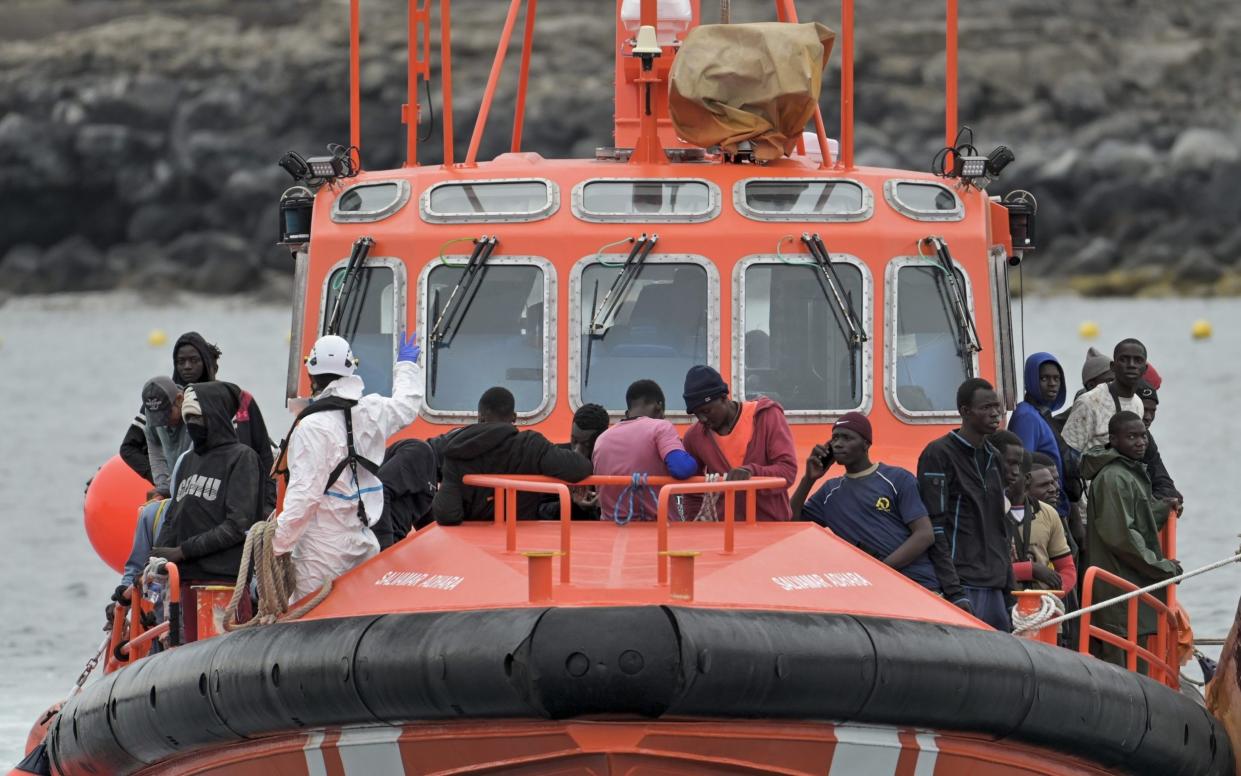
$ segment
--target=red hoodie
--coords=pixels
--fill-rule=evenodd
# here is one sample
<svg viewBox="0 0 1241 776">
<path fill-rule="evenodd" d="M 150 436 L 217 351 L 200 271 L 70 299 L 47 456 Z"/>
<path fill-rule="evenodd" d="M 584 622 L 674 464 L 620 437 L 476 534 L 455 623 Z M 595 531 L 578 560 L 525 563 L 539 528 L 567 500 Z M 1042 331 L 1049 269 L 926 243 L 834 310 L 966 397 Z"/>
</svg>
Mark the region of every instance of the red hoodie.
<svg viewBox="0 0 1241 776">
<path fill-rule="evenodd" d="M 759 520 L 787 521 L 793 519 L 787 489 L 796 478 L 798 467 L 794 442 L 781 405 L 767 397 L 761 395 L 756 401 L 752 436 L 746 449 L 742 465 L 756 477 L 779 477 L 784 479 L 787 488 L 760 491 L 757 497 L 757 514 Z M 695 423 L 687 430 L 683 441 L 685 449 L 700 463 L 702 473 L 727 473 L 731 468 L 717 441 L 717 435 L 701 423 Z M 737 517 L 742 520 L 745 513 L 746 497 L 743 493 L 737 500 Z M 723 512 L 722 501 L 718 513 Z"/>
</svg>

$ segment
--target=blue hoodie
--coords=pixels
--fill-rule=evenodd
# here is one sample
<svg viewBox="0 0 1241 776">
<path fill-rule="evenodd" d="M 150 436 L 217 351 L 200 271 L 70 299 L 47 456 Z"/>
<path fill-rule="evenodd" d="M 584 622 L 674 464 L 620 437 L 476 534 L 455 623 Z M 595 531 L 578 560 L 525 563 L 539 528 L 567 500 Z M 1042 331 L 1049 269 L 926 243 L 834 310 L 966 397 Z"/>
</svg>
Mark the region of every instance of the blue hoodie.
<svg viewBox="0 0 1241 776">
<path fill-rule="evenodd" d="M 1042 412 L 1053 413 L 1065 404 L 1066 390 L 1063 367 L 1051 353 L 1039 352 L 1031 355 L 1026 359 L 1024 371 L 1025 400 L 1017 405 L 1008 423 L 1008 429 L 1019 437 L 1028 451 L 1045 453 L 1055 460 L 1060 482 L 1060 495 L 1058 509 L 1061 515 L 1068 515 L 1068 502 L 1064 485 L 1064 466 L 1056 435 Z M 1040 367 L 1046 363 L 1054 363 L 1060 370 L 1062 379 L 1059 392 L 1050 406 L 1045 404 L 1041 392 L 1039 377 Z"/>
</svg>

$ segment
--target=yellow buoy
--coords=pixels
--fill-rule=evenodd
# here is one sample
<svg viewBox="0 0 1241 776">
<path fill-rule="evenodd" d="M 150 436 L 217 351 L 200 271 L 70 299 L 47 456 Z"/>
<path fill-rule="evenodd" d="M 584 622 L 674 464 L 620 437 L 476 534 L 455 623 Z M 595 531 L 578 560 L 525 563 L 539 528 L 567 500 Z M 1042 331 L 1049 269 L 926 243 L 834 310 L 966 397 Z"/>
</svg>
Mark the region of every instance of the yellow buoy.
<svg viewBox="0 0 1241 776">
<path fill-rule="evenodd" d="M 147 340 L 149 345 L 153 347 L 163 346 L 167 341 L 167 334 L 161 329 L 154 329 L 149 332 Z"/>
<path fill-rule="evenodd" d="M 1199 319 L 1193 323 L 1191 331 L 1193 338 L 1199 340 L 1208 339 L 1212 336 L 1213 330 L 1211 325 L 1206 319 Z"/>
<path fill-rule="evenodd" d="M 1081 323 L 1079 327 L 1079 335 L 1084 339 L 1094 339 L 1100 334 L 1100 327 L 1096 322 L 1087 320 Z"/>
</svg>

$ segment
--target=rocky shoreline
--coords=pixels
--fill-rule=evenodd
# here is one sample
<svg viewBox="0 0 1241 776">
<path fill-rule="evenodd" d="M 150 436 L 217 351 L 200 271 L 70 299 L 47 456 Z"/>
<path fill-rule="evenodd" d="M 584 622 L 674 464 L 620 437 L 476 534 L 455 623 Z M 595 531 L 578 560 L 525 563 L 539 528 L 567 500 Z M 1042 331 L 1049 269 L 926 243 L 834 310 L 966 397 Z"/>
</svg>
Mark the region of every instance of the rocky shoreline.
<svg viewBox="0 0 1241 776">
<path fill-rule="evenodd" d="M 273 243 L 276 199 L 289 180 L 274 162 L 290 147 L 308 154 L 347 136 L 345 2 L 337 0 L 10 0 L 0 38 L 0 291 L 22 294 L 126 288 L 159 295 L 177 289 L 220 294 L 287 295 L 290 261 Z M 1234 71 L 1241 54 L 1241 17 L 1231 0 L 1055 2 L 1033 6 L 1013 0 L 961 4 L 961 117 L 976 130 L 980 149 L 1009 144 L 1018 157 L 991 190 L 1027 189 L 1038 197 L 1040 250 L 1026 261 L 1022 279 L 1030 290 L 1105 295 L 1241 295 L 1241 225 L 1235 193 L 1241 174 L 1241 83 Z M 878 0 L 857 4 L 857 143 L 859 164 L 924 169 L 942 142 L 942 5 Z M 574 0 L 542 0 L 526 131 L 526 146 L 547 156 L 588 155 L 609 141 L 611 101 L 611 17 Z M 404 3 L 363 5 L 363 160 L 370 169 L 399 164 L 404 130 L 396 115 L 404 96 Z M 454 2 L 454 75 L 458 137 L 468 136 L 506 4 L 487 0 Z M 481 156 L 503 151 L 515 78 L 503 80 Z M 802 0 L 801 16 L 835 25 L 836 5 Z M 836 122 L 835 71 L 826 78 L 824 102 L 829 128 Z M 734 20 L 763 18 L 767 3 L 735 3 Z M 539 74 L 578 73 L 572 90 Z M 437 132 L 422 162 L 438 162 Z"/>
</svg>

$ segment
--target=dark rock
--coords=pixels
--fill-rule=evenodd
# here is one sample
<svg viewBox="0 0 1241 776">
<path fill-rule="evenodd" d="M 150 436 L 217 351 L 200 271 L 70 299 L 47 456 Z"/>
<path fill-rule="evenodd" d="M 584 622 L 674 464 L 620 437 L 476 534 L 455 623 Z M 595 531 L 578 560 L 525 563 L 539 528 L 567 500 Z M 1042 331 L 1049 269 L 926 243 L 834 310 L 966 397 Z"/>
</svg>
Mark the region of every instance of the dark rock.
<svg viewBox="0 0 1241 776">
<path fill-rule="evenodd" d="M 1106 237 L 1098 236 L 1091 240 L 1066 262 L 1065 271 L 1070 274 L 1100 274 L 1111 269 L 1119 262 L 1119 252 L 1116 244 Z"/>
<path fill-rule="evenodd" d="M 1170 160 L 1174 167 L 1180 170 L 1209 170 L 1217 165 L 1234 163 L 1241 159 L 1241 151 L 1233 138 L 1220 131 L 1202 128 L 1190 128 L 1182 132 L 1177 138 L 1170 152 Z"/>
<path fill-rule="evenodd" d="M 1180 280 L 1197 283 L 1215 283 L 1223 274 L 1223 267 L 1213 255 L 1203 248 L 1195 246 L 1187 249 L 1175 268 L 1175 274 Z"/>
</svg>

